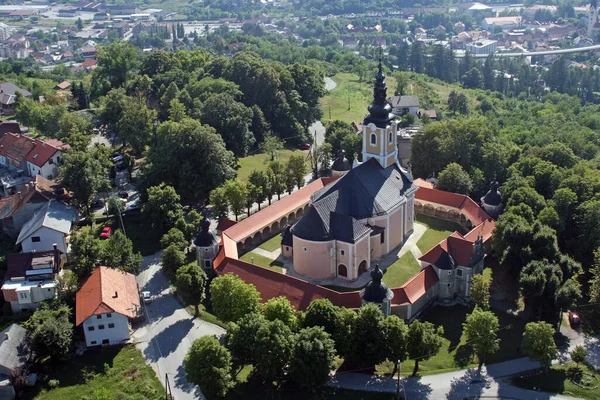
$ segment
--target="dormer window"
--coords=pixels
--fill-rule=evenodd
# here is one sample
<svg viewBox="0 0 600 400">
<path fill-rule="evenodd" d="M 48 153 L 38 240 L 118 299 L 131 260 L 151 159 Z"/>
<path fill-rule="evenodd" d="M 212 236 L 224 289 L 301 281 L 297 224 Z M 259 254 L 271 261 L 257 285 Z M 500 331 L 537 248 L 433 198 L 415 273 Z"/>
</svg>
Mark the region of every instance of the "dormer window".
<svg viewBox="0 0 600 400">
<path fill-rule="evenodd" d="M 374 134 L 373 132 L 370 137 L 370 144 L 372 145 L 376 145 L 377 141 L 375 132 Z"/>
<path fill-rule="evenodd" d="M 33 157 L 33 159 L 36 159 L 38 155 L 37 152 Z"/>
</svg>

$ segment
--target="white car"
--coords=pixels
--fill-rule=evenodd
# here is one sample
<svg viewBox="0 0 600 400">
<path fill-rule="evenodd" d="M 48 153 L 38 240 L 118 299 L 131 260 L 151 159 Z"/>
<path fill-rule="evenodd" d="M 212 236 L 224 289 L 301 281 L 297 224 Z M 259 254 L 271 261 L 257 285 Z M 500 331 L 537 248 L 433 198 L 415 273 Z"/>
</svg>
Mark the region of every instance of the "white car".
<svg viewBox="0 0 600 400">
<path fill-rule="evenodd" d="M 143 300 L 145 304 L 148 304 L 152 302 L 152 297 L 150 292 L 148 291 L 143 291 L 142 294 Z"/>
</svg>

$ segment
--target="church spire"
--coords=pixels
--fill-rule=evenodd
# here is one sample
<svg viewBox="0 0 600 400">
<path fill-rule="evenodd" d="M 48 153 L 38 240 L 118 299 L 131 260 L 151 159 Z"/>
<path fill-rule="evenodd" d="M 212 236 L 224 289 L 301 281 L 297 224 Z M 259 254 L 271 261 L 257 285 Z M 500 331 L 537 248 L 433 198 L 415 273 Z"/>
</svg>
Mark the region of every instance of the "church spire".
<svg viewBox="0 0 600 400">
<path fill-rule="evenodd" d="M 387 100 L 387 87 L 385 81 L 385 76 L 382 70 L 382 51 L 381 49 L 379 60 L 378 71 L 373 90 L 373 103 L 368 107 L 369 115 L 365 118 L 364 123 L 366 125 L 373 123 L 380 128 L 384 128 L 390 124 L 395 117 L 391 113 L 392 109 Z"/>
</svg>

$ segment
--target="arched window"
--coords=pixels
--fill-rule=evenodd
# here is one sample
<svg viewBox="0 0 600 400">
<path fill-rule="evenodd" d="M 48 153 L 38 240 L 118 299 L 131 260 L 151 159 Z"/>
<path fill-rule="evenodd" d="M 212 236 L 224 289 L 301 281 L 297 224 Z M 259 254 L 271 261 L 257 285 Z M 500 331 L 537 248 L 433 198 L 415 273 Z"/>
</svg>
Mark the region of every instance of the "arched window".
<svg viewBox="0 0 600 400">
<path fill-rule="evenodd" d="M 370 141 L 371 145 L 376 145 L 377 141 L 375 132 L 374 134 L 373 132 L 370 137 Z"/>
<path fill-rule="evenodd" d="M 340 276 L 347 277 L 347 267 L 343 264 L 339 264 L 338 269 L 338 275 Z"/>
<path fill-rule="evenodd" d="M 389 133 L 389 142 L 390 144 L 393 143 L 393 133 L 391 130 Z"/>
</svg>

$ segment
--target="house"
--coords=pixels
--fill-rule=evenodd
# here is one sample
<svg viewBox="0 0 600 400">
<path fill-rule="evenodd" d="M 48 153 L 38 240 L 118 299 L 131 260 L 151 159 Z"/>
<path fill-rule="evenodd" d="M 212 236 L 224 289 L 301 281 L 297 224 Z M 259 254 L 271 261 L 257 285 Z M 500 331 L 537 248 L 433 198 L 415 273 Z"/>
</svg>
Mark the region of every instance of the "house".
<svg viewBox="0 0 600 400">
<path fill-rule="evenodd" d="M 92 46 L 86 46 L 88 47 L 84 47 L 79 50 L 80 55 L 84 57 L 85 59 L 94 58 L 96 55 L 97 51 L 96 47 Z"/>
<path fill-rule="evenodd" d="M 63 204 L 53 200 L 49 202 L 36 213 L 31 220 L 26 223 L 22 228 L 17 239 L 17 244 L 22 244 L 23 252 L 38 251 L 47 251 L 52 249 L 54 244 L 58 244 L 58 248 L 62 253 L 67 253 L 68 245 L 68 239 L 77 217 L 77 213 L 74 208 Z"/>
<path fill-rule="evenodd" d="M 69 146 L 62 143 L 60 140 L 52 139 L 45 141 L 34 139 L 35 145 L 25 158 L 27 163 L 27 170 L 30 176 L 40 175 L 48 179 L 52 179 L 58 177 L 58 164 L 60 163 L 62 156 L 62 151 L 69 148 Z"/>
<path fill-rule="evenodd" d="M 506 16 L 504 17 L 496 17 L 484 18 L 481 22 L 481 28 L 489 31 L 493 31 L 495 27 L 500 27 L 504 30 L 507 30 L 520 27 L 522 24 L 522 17 L 518 16 Z"/>
<path fill-rule="evenodd" d="M 392 108 L 392 113 L 398 116 L 402 116 L 408 113 L 410 113 L 417 117 L 419 110 L 419 101 L 417 96 L 393 96 L 388 100 Z"/>
<path fill-rule="evenodd" d="M 7 269 L 1 289 L 5 300 L 11 304 L 11 309 L 14 314 L 34 310 L 40 306 L 43 301 L 50 300 L 56 296 L 58 284 L 56 279 L 66 260 L 66 256 L 55 246 L 52 251 L 40 252 L 33 252 L 9 254 L 7 260 Z"/>
<path fill-rule="evenodd" d="M 94 14 L 93 19 L 95 21 L 106 21 L 110 20 L 110 14 L 103 12 L 102 13 L 98 13 Z"/>
<path fill-rule="evenodd" d="M 86 59 L 81 65 L 82 68 L 86 70 L 92 70 L 96 68 L 97 66 L 97 61 L 94 59 Z"/>
<path fill-rule="evenodd" d="M 139 11 L 135 5 L 107 5 L 106 7 L 108 12 L 112 15 L 129 15 L 137 13 Z"/>
<path fill-rule="evenodd" d="M 70 18 L 74 18 L 76 16 L 77 12 L 77 10 L 75 9 L 61 9 L 59 10 L 58 11 L 58 17 Z"/>
<path fill-rule="evenodd" d="M 20 134 L 10 133 L 6 133 L 0 137 L 0 165 L 7 167 L 10 169 L 28 171 L 26 158 L 29 153 L 35 146 L 35 141 L 31 138 Z"/>
<path fill-rule="evenodd" d="M 13 57 L 18 59 L 27 57 L 31 54 L 30 43 L 29 39 L 25 35 L 21 34 L 15 34 L 4 40 L 0 45 L 0 57 L 5 58 Z"/>
<path fill-rule="evenodd" d="M 0 376 L 6 377 L 17 371 L 25 366 L 29 358 L 30 351 L 28 345 L 26 329 L 17 324 L 12 324 L 0 333 Z M 0 396 L 0 398 L 6 398 Z"/>
<path fill-rule="evenodd" d="M 71 86 L 70 82 L 64 81 L 55 86 L 55 89 L 58 90 L 66 90 L 70 88 Z"/>
<path fill-rule="evenodd" d="M 13 238 L 17 237 L 24 224 L 32 218 L 35 213 L 51 200 L 56 198 L 54 183 L 40 176 L 35 176 L 30 182 L 12 187 L 5 187 L 9 192 L 13 192 L 13 194 L 0 198 L 0 225 L 2 232 Z"/>
<path fill-rule="evenodd" d="M 140 306 L 140 299 L 134 275 L 115 269 L 104 266 L 96 267 L 92 274 L 86 281 L 76 295 L 76 326 L 82 326 L 87 346 L 109 345 L 122 343 L 130 339 L 130 321 L 138 319 L 142 316 L 142 310 Z"/>
<path fill-rule="evenodd" d="M 31 93 L 26 90 L 21 88 L 10 82 L 5 82 L 0 85 L 0 110 L 2 113 L 11 112 L 13 111 L 16 99 L 16 93 L 18 92 L 27 98 L 31 97 Z"/>
<path fill-rule="evenodd" d="M 496 52 L 497 46 L 497 41 L 493 40 L 485 39 L 480 40 L 476 41 L 466 44 L 466 50 L 471 54 L 492 54 Z"/>
</svg>

